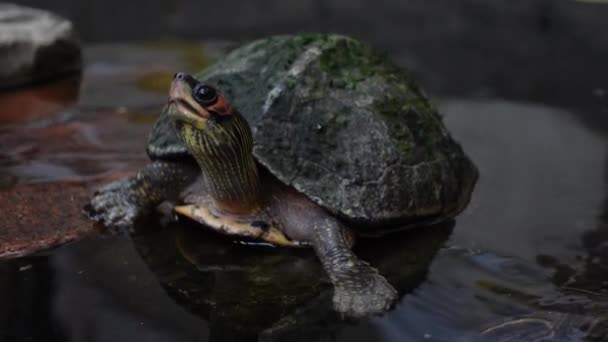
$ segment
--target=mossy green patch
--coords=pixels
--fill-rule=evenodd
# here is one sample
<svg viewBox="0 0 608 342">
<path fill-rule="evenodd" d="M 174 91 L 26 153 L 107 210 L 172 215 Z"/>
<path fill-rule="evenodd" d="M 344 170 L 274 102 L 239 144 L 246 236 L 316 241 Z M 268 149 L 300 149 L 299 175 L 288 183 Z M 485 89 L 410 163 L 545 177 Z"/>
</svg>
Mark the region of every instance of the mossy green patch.
<svg viewBox="0 0 608 342">
<path fill-rule="evenodd" d="M 406 87 L 402 82 L 401 87 L 395 86 L 388 90 L 383 98 L 376 100 L 373 105 L 377 112 L 382 116 L 393 139 L 398 147 L 404 152 L 408 153 L 415 149 L 417 156 L 411 156 L 416 160 L 421 159 L 425 159 L 424 155 L 429 156 L 433 154 L 432 149 L 445 137 L 443 133 L 444 129 L 439 115 L 430 103 L 420 92 L 415 85 L 408 83 Z"/>
<path fill-rule="evenodd" d="M 414 137 L 407 124 L 404 124 L 404 117 L 409 106 L 400 98 L 387 96 L 383 99 L 375 102 L 374 105 L 378 113 L 382 115 L 392 136 L 398 147 L 403 153 L 409 153 L 414 147 Z"/>
<path fill-rule="evenodd" d="M 336 36 L 329 36 L 323 42 L 323 53 L 320 59 L 320 65 L 321 69 L 330 75 L 334 76 L 332 81 L 335 87 L 342 87 L 348 89 L 354 89 L 363 81 L 371 77 L 379 76 L 389 81 L 397 80 L 402 77 L 398 69 L 390 63 L 388 63 L 385 57 L 375 52 L 368 46 L 353 39 Z"/>
</svg>

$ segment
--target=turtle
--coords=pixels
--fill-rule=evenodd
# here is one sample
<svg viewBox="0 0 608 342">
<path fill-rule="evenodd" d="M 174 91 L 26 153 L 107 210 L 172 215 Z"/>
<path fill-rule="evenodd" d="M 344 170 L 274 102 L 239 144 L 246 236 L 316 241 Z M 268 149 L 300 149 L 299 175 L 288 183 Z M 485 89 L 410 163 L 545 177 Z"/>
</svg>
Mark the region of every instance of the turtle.
<svg viewBox="0 0 608 342">
<path fill-rule="evenodd" d="M 86 209 L 93 219 L 113 229 L 127 229 L 162 203 L 170 203 L 178 217 L 185 217 L 236 239 L 246 239 L 281 246 L 313 248 L 334 287 L 333 304 L 336 311 L 354 318 L 380 314 L 389 310 L 397 299 L 397 292 L 375 268 L 355 255 L 351 249 L 357 237 L 373 236 L 415 226 L 428 225 L 456 216 L 468 203 L 478 176 L 478 170 L 444 126 L 440 115 L 406 71 L 361 41 L 345 36 L 330 34 L 301 34 L 275 36 L 259 39 L 236 49 L 197 75 L 176 73 L 170 87 L 168 102 L 152 128 L 146 149 L 151 162 L 133 176 L 108 184 L 94 193 Z"/>
</svg>

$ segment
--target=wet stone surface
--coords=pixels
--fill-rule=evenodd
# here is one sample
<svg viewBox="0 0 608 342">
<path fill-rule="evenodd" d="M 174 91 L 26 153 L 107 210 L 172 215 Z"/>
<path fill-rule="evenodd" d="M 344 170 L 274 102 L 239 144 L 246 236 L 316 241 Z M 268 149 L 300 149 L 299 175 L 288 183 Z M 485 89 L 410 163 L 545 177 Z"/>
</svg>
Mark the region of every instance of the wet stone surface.
<svg viewBox="0 0 608 342">
<path fill-rule="evenodd" d="M 88 235 L 96 234 L 100 231 L 82 214 L 82 204 L 89 197 L 93 184 L 89 184 L 61 182 L 13 187 L 9 190 L 0 191 L 0 217 L 2 217 L 2 226 L 0 230 L 0 260 L 27 255 L 49 247 L 76 240 Z"/>
</svg>

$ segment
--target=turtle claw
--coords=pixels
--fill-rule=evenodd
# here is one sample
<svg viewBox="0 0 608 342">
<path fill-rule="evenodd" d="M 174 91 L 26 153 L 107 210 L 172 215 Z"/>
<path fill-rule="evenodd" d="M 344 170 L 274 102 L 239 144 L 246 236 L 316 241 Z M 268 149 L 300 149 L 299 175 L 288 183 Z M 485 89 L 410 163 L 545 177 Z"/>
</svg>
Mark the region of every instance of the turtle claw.
<svg viewBox="0 0 608 342">
<path fill-rule="evenodd" d="M 101 188 L 95 192 L 89 204 L 86 205 L 84 209 L 92 220 L 99 222 L 114 232 L 122 232 L 131 230 L 136 220 L 140 213 L 140 209 L 137 204 L 133 201 L 129 195 L 129 190 L 131 186 L 131 182 L 127 179 L 113 182 Z"/>
<path fill-rule="evenodd" d="M 358 280 L 354 283 L 348 281 L 344 284 L 336 284 L 334 291 L 333 302 L 335 310 L 346 316 L 354 318 L 361 318 L 374 315 L 379 315 L 388 311 L 394 304 L 398 297 L 397 291 L 388 283 L 384 277 L 374 272 L 364 279 Z"/>
</svg>

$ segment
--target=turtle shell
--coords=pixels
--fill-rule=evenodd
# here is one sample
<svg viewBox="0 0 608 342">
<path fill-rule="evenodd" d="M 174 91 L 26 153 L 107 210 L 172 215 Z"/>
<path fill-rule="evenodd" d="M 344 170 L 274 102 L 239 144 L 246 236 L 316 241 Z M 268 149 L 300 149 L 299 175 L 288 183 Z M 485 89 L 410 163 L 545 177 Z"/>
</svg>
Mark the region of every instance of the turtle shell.
<svg viewBox="0 0 608 342">
<path fill-rule="evenodd" d="M 451 216 L 460 211 L 468 200 L 477 176 L 476 169 L 444 127 L 440 116 L 405 71 L 357 40 L 337 35 L 308 34 L 289 36 L 276 36 L 255 41 L 237 49 L 195 77 L 217 87 L 250 123 L 255 142 L 254 154 L 258 161 L 280 180 L 305 194 L 315 202 L 341 218 L 364 225 L 410 222 Z M 154 126 L 147 150 L 152 158 L 178 158 L 189 154 L 175 133 L 164 112 Z"/>
</svg>

